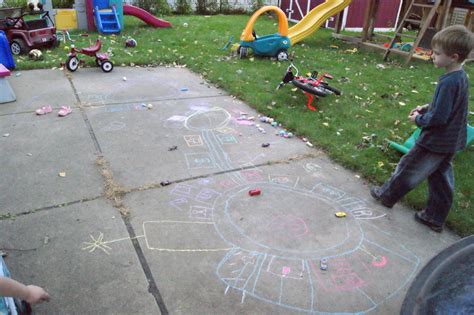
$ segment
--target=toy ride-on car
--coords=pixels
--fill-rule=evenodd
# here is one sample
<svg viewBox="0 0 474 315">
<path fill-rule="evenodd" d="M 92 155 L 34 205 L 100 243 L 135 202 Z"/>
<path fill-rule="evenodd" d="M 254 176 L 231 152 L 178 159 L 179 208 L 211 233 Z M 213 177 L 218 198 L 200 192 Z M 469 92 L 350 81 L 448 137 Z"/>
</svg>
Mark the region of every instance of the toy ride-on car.
<svg viewBox="0 0 474 315">
<path fill-rule="evenodd" d="M 237 51 L 241 59 L 244 58 L 248 55 L 248 50 L 251 49 L 256 56 L 260 56 L 275 57 L 280 61 L 288 59 L 288 50 L 291 45 L 288 35 L 288 22 L 286 16 L 280 8 L 273 6 L 265 6 L 256 11 L 251 17 L 241 35 L 240 40 L 240 45 Z M 278 33 L 262 36 L 257 36 L 253 28 L 256 21 L 259 16 L 266 11 L 275 11 L 278 17 Z"/>
<path fill-rule="evenodd" d="M 113 65 L 109 58 L 109 53 L 103 53 L 99 52 L 101 48 L 101 40 L 98 38 L 95 44 L 87 48 L 76 49 L 74 45 L 71 45 L 71 49 L 69 53 L 68 52 L 68 57 L 66 63 L 66 68 L 72 72 L 76 71 L 81 63 L 84 63 L 84 61 L 78 58 L 78 54 L 83 54 L 88 56 L 95 57 L 95 61 L 96 65 L 100 67 L 105 73 L 113 71 Z"/>
<path fill-rule="evenodd" d="M 48 12 L 37 13 L 42 17 L 35 19 L 25 19 L 25 16 L 32 14 L 22 13 L 22 8 L 9 8 L 7 9 L 0 9 L 0 30 L 4 31 L 9 42 L 12 54 L 17 55 L 28 53 L 31 49 L 35 49 L 55 47 L 59 45 L 56 35 L 56 30 Z"/>
</svg>

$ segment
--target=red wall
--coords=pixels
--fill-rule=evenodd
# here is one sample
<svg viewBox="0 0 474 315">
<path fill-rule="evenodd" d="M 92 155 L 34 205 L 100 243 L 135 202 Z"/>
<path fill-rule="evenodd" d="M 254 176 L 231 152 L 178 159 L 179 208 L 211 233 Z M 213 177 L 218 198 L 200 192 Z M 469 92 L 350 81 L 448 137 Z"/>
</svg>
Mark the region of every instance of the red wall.
<svg viewBox="0 0 474 315">
<path fill-rule="evenodd" d="M 375 28 L 391 28 L 395 26 L 396 21 L 399 8 L 401 0 L 380 0 L 375 23 Z M 353 0 L 349 7 L 345 28 L 351 28 L 362 27 L 363 25 L 366 7 L 369 0 Z"/>
<path fill-rule="evenodd" d="M 376 18 L 375 27 L 380 28 L 389 28 L 394 27 L 396 20 L 401 0 L 379 0 L 379 7 Z M 308 1 L 310 1 L 310 10 L 324 2 L 324 0 L 280 0 L 280 7 L 288 17 L 294 20 L 301 20 L 302 18 L 300 11 L 298 9 L 297 5 L 298 3 L 304 15 L 306 14 Z M 366 7 L 369 0 L 352 0 L 354 1 L 349 5 L 345 28 L 362 28 L 363 26 Z M 293 12 L 289 14 L 290 2 L 293 2 Z M 330 23 L 331 27 L 334 23 Z"/>
</svg>

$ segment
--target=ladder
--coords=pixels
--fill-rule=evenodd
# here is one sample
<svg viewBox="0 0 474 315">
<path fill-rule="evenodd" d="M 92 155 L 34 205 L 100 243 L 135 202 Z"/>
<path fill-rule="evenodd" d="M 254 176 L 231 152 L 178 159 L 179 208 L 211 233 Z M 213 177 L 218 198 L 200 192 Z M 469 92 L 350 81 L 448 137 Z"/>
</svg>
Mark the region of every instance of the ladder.
<svg viewBox="0 0 474 315">
<path fill-rule="evenodd" d="M 442 0 L 435 0 L 433 4 L 423 3 L 419 3 L 415 1 L 417 0 L 412 0 L 402 20 L 399 24 L 385 52 L 384 57 L 384 61 L 386 61 L 390 53 L 393 52 L 407 56 L 406 57 L 406 63 L 408 64 L 412 57 L 415 51 L 427 30 L 432 20 L 435 15 L 437 10 L 442 2 Z M 406 34 L 403 35 L 405 37 L 413 38 L 414 42 L 410 50 L 411 51 L 403 51 L 393 47 L 396 41 L 402 34 L 402 30 L 407 22 L 414 24 L 418 24 L 420 28 L 416 35 Z M 422 10 L 429 9 L 428 13 L 427 15 L 423 14 L 422 20 L 415 20 L 409 18 L 413 11 L 415 7 L 421 7 Z"/>
</svg>

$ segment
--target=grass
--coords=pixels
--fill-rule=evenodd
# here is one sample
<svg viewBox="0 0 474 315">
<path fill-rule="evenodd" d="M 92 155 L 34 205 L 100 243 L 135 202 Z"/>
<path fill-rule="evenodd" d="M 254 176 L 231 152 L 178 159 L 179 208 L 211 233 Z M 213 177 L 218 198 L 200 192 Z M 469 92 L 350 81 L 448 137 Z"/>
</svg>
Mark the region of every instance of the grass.
<svg viewBox="0 0 474 315">
<path fill-rule="evenodd" d="M 105 50 L 109 49 L 113 54 L 114 65 L 184 65 L 247 103 L 263 114 L 273 117 L 300 137 L 307 137 L 314 144 L 328 153 L 331 158 L 374 183 L 381 183 L 389 177 L 400 157 L 396 151 L 387 148 L 387 139 L 403 142 L 415 128 L 407 119 L 408 111 L 416 106 L 430 101 L 438 78 L 443 72 L 429 63 L 413 62 L 408 68 L 398 62 L 382 63 L 382 54 L 359 50 L 353 54 L 353 46 L 332 38 L 330 30 L 321 29 L 291 49 L 296 54 L 295 63 L 302 74 L 314 70 L 331 73 L 335 78 L 333 85 L 344 92 L 340 97 L 331 96 L 321 99 L 318 103 L 319 112 L 310 112 L 305 108 L 306 98 L 300 91 L 293 91 L 291 85 L 275 92 L 277 85 L 284 74 L 288 64 L 265 58 L 250 58 L 242 60 L 221 49 L 232 34 L 237 40 L 249 17 L 245 16 L 170 16 L 165 18 L 174 25 L 169 29 L 151 29 L 137 19 L 126 17 L 125 22 L 126 28 L 120 35 L 103 37 Z M 454 163 L 456 187 L 454 204 L 449 216 L 448 226 L 461 235 L 474 235 L 474 183 L 472 168 L 474 164 L 473 144 L 464 151 L 458 154 Z M 17 66 L 19 70 L 58 67 L 66 58 L 66 50 L 62 47 L 44 53 L 44 61 L 30 61 L 25 57 L 17 58 Z M 426 205 L 427 187 L 425 183 L 405 197 L 404 202 L 417 210 Z M 255 26 L 258 34 L 264 35 L 277 32 L 276 19 L 266 16 L 259 19 Z M 90 40 L 95 40 L 96 33 L 88 37 L 74 37 L 77 47 L 87 46 Z M 137 40 L 138 46 L 133 49 L 124 49 L 124 42 L 129 36 Z M 467 64 L 465 68 L 471 79 L 474 74 L 473 64 Z M 469 112 L 474 112 L 473 96 L 470 97 Z M 87 58 L 87 66 L 94 66 L 93 58 Z M 474 116 L 470 113 L 469 120 L 472 126 Z"/>
</svg>

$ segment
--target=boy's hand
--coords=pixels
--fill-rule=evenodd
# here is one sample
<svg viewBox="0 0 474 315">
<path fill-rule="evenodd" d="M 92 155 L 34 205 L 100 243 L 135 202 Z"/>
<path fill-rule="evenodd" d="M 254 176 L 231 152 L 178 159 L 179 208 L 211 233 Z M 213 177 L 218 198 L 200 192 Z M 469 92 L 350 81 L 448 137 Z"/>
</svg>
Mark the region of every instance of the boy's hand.
<svg viewBox="0 0 474 315">
<path fill-rule="evenodd" d="M 420 113 L 418 111 L 414 110 L 412 111 L 411 111 L 408 117 L 408 118 L 411 122 L 415 122 L 416 121 L 416 117 L 420 115 Z"/>
<path fill-rule="evenodd" d="M 410 111 L 409 116 L 413 115 L 415 112 L 419 112 L 420 110 L 420 106 L 417 106 L 417 107 L 413 109 Z"/>
<path fill-rule="evenodd" d="M 417 107 L 411 110 L 409 114 L 409 116 L 413 115 L 416 111 L 417 112 L 420 114 L 424 111 L 425 107 L 426 106 L 417 106 Z"/>
<path fill-rule="evenodd" d="M 27 295 L 25 299 L 25 301 L 29 303 L 30 304 L 37 304 L 45 301 L 49 301 L 50 297 L 48 293 L 42 288 L 34 285 L 28 285 L 27 287 L 26 285 L 27 291 Z"/>
</svg>

